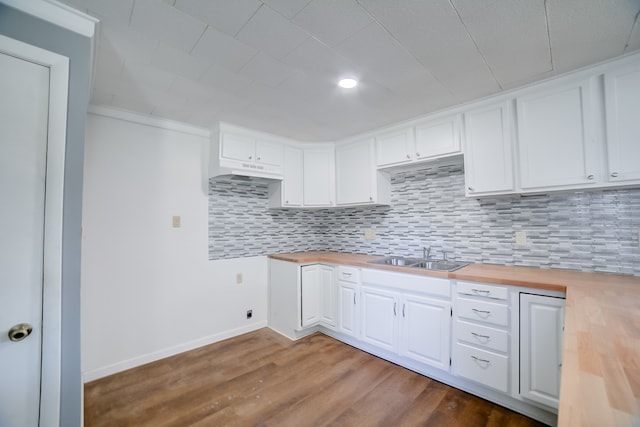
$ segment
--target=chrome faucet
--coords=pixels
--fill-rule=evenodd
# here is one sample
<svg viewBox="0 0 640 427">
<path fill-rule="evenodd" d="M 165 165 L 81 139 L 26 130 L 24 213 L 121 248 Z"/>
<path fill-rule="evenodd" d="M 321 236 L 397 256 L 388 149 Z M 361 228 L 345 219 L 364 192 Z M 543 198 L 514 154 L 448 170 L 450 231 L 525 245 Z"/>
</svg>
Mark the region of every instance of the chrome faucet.
<svg viewBox="0 0 640 427">
<path fill-rule="evenodd" d="M 423 258 L 426 260 L 428 260 L 430 256 L 431 248 L 432 250 L 431 246 L 427 247 L 423 247 Z"/>
</svg>

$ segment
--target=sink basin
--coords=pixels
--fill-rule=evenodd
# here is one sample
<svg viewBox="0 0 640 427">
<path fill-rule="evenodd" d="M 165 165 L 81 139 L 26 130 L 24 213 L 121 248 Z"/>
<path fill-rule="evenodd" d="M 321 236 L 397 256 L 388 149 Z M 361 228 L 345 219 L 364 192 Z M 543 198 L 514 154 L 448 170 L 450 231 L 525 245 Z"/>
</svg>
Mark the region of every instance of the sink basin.
<svg viewBox="0 0 640 427">
<path fill-rule="evenodd" d="M 438 260 L 428 260 L 412 258 L 394 257 L 389 257 L 374 261 L 369 262 L 373 264 L 386 265 L 416 268 L 439 271 L 454 271 L 467 265 L 469 263 Z"/>
<path fill-rule="evenodd" d="M 447 271 L 454 271 L 469 264 L 462 262 L 456 262 L 439 260 L 437 261 L 424 261 L 411 265 L 411 267 L 416 268 L 421 268 L 430 270 Z"/>
<path fill-rule="evenodd" d="M 374 261 L 370 261 L 370 263 L 377 264 L 385 265 L 402 266 L 409 266 L 420 262 L 422 260 L 413 258 L 393 257 L 386 258 Z"/>
</svg>

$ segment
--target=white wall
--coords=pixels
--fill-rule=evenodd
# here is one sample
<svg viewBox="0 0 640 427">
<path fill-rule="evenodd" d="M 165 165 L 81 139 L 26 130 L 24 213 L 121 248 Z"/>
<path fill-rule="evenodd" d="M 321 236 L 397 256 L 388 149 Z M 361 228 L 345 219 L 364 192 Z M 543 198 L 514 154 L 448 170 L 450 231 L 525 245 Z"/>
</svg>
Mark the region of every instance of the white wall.
<svg viewBox="0 0 640 427">
<path fill-rule="evenodd" d="M 89 114 L 86 140 L 83 218 L 84 232 L 82 248 L 82 371 L 85 382 L 160 358 L 264 326 L 267 318 L 267 259 L 263 257 L 207 261 L 208 208 L 207 181 L 208 138 L 93 114 Z M 181 215 L 182 228 L 172 228 L 172 215 Z M 244 284 L 236 285 L 236 273 L 244 273 Z M 246 309 L 253 309 L 253 319 L 246 320 Z"/>
</svg>

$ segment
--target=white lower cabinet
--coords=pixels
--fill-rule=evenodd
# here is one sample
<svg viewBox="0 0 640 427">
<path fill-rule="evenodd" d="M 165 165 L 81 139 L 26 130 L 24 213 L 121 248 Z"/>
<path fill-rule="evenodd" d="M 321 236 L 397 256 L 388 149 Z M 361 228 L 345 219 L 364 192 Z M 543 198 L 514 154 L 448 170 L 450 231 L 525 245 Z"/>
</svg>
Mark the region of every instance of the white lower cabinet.
<svg viewBox="0 0 640 427">
<path fill-rule="evenodd" d="M 398 293 L 381 289 L 363 286 L 361 291 L 362 299 L 362 328 L 361 339 L 380 348 L 395 352 L 397 352 L 397 325 L 398 319 L 397 315 Z"/>
<path fill-rule="evenodd" d="M 363 270 L 361 294 L 362 298 L 361 317 L 361 340 L 368 343 L 416 361 L 449 372 L 451 323 L 450 280 L 424 276 L 368 270 Z"/>
<path fill-rule="evenodd" d="M 340 281 L 339 284 L 339 327 L 339 331 L 350 336 L 358 336 L 358 308 L 357 304 L 358 296 L 358 288 L 356 284 Z"/>
<path fill-rule="evenodd" d="M 302 327 L 306 327 L 321 323 L 325 326 L 331 327 L 335 327 L 336 321 L 337 293 L 335 275 L 335 266 L 320 264 L 314 264 L 301 267 L 301 323 Z"/>
<path fill-rule="evenodd" d="M 565 300 L 561 298 L 520 293 L 520 395 L 525 398 L 557 409 L 559 396 L 562 359 L 562 348 L 564 321 Z"/>
<path fill-rule="evenodd" d="M 301 323 L 303 327 L 306 327 L 318 323 L 320 320 L 320 304 L 321 292 L 319 270 L 319 265 L 311 265 L 307 266 L 303 266 L 301 270 Z"/>
<path fill-rule="evenodd" d="M 510 312 L 507 287 L 471 282 L 458 281 L 456 288 L 454 307 L 454 343 L 452 351 L 452 362 L 454 374 L 499 391 L 509 393 L 510 353 L 509 338 Z"/>
<path fill-rule="evenodd" d="M 416 295 L 404 294 L 402 298 L 401 313 L 401 330 L 400 351 L 402 355 L 444 370 L 449 370 L 450 356 L 451 316 L 451 306 L 449 302 L 424 297 Z"/>
</svg>

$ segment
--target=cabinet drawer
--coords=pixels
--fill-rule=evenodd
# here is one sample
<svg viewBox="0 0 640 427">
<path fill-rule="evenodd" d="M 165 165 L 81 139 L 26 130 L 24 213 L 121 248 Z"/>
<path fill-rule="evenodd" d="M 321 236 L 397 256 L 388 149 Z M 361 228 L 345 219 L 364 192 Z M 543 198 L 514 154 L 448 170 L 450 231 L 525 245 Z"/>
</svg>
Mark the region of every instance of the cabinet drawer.
<svg viewBox="0 0 640 427">
<path fill-rule="evenodd" d="M 508 332 L 472 323 L 465 322 L 457 319 L 455 329 L 455 336 L 457 340 L 464 341 L 470 344 L 507 353 L 508 351 Z"/>
<path fill-rule="evenodd" d="M 353 283 L 360 283 L 360 269 L 353 267 L 342 266 L 338 266 L 338 279 L 341 281 Z"/>
<path fill-rule="evenodd" d="M 504 392 L 508 392 L 508 357 L 491 352 L 474 348 L 457 342 L 454 348 L 454 358 L 457 375 L 477 382 L 487 386 Z"/>
<path fill-rule="evenodd" d="M 504 287 L 472 282 L 458 281 L 456 286 L 458 294 L 464 294 L 489 298 L 503 300 L 508 300 L 508 289 Z"/>
<path fill-rule="evenodd" d="M 458 317 L 466 318 L 471 320 L 484 322 L 501 326 L 508 326 L 509 322 L 509 311 L 506 305 L 485 301 L 480 301 L 458 297 L 456 301 L 456 313 Z"/>
</svg>

